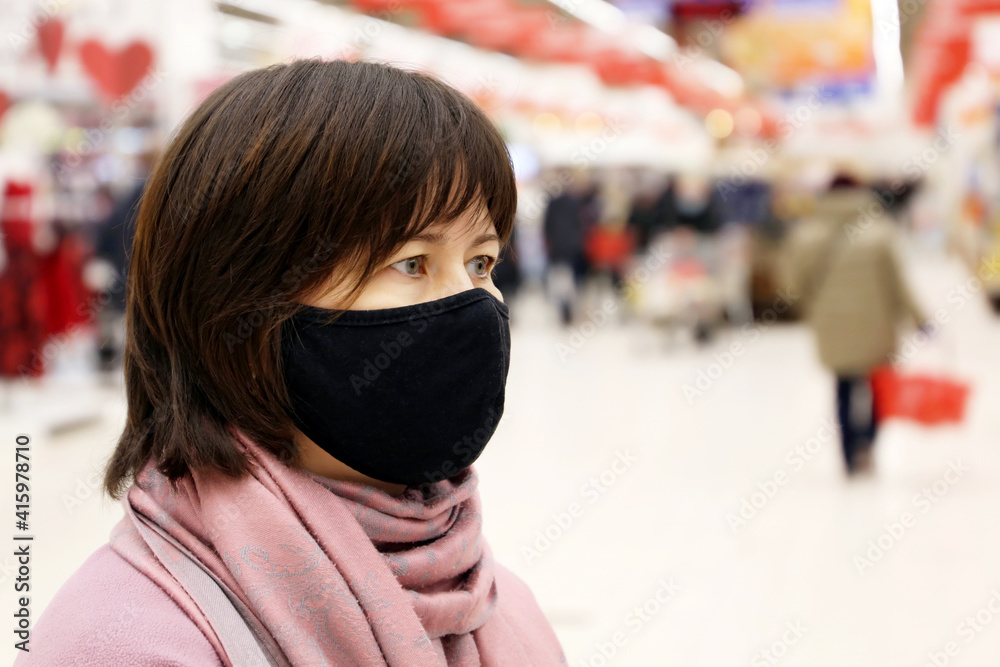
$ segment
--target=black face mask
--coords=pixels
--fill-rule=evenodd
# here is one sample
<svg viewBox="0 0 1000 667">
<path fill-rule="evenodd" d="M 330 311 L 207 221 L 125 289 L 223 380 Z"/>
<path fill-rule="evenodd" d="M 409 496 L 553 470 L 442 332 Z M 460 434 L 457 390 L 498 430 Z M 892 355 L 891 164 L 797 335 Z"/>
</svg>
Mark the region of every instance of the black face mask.
<svg viewBox="0 0 1000 667">
<path fill-rule="evenodd" d="M 433 301 L 410 306 L 375 310 L 345 310 L 333 324 L 324 322 L 332 311 L 310 306 L 286 322 L 281 333 L 285 383 L 292 400 L 294 423 L 307 437 L 338 460 L 369 477 L 386 482 L 414 485 L 439 481 L 453 476 L 476 461 L 494 432 L 503 411 L 510 352 L 509 307 L 483 288 L 475 288 Z"/>
</svg>

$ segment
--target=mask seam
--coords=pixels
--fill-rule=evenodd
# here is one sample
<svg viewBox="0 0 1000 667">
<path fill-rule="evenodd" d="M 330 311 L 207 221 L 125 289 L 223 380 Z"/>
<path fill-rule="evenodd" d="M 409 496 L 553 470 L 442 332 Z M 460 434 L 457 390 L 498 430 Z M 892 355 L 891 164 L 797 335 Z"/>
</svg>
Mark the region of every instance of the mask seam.
<svg viewBox="0 0 1000 667">
<path fill-rule="evenodd" d="M 501 343 L 506 349 L 507 362 L 509 367 L 509 356 L 510 346 L 505 344 L 509 342 L 509 335 L 506 341 L 503 334 L 504 332 L 503 320 L 497 319 L 497 327 Z M 502 375 L 504 379 L 503 385 L 506 385 L 506 376 L 503 375 L 504 360 L 502 355 L 498 366 L 498 377 Z M 501 392 L 505 394 L 505 386 L 502 386 Z M 499 416 L 497 419 L 497 428 L 499 425 Z M 502 314 L 502 311 L 497 311 Z"/>
<path fill-rule="evenodd" d="M 322 322 L 323 317 L 310 311 L 304 311 L 296 314 L 296 317 L 307 319 L 318 324 L 323 324 L 347 326 L 370 326 L 419 320 L 432 317 L 476 303 L 485 299 L 496 299 L 488 291 L 481 295 L 477 295 L 472 298 L 466 298 L 444 308 L 425 313 L 414 313 L 368 319 L 367 312 L 377 312 L 377 310 L 369 311 L 360 310 L 356 311 L 347 310 L 339 319 L 328 323 Z M 417 308 L 431 302 L 426 302 L 407 306 L 401 308 Z M 354 321 L 350 320 L 354 318 L 360 318 Z"/>
</svg>

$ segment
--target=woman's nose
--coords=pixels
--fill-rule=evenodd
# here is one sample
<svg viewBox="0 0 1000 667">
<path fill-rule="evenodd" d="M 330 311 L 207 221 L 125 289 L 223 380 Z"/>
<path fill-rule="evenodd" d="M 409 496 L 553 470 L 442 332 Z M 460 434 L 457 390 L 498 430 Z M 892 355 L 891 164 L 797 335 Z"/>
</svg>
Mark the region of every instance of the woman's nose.
<svg viewBox="0 0 1000 667">
<path fill-rule="evenodd" d="M 449 296 L 474 288 L 475 285 L 464 264 L 457 268 L 449 266 L 448 269 L 442 272 L 435 281 L 433 298 L 437 299 Z"/>
</svg>

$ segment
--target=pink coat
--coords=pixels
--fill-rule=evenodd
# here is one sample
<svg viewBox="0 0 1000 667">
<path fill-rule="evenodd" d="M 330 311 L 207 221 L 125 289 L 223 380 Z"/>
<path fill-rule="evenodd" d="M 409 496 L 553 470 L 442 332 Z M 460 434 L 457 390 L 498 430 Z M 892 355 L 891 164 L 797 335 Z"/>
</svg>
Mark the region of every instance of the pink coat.
<svg viewBox="0 0 1000 667">
<path fill-rule="evenodd" d="M 126 514 L 112 532 L 110 543 L 98 549 L 59 591 L 33 627 L 28 652 L 19 654 L 14 666 L 126 666 L 243 667 L 250 665 L 344 665 L 404 667 L 556 667 L 567 662 L 557 638 L 527 585 L 493 559 L 491 549 L 481 533 L 482 515 L 474 467 L 425 488 L 409 487 L 397 498 L 368 485 L 327 479 L 280 463 L 269 451 L 237 432 L 237 445 L 250 457 L 252 473 L 238 481 L 213 471 L 192 471 L 172 485 L 149 460 L 121 501 Z"/>
<path fill-rule="evenodd" d="M 223 663 L 199 628 L 165 592 L 114 551 L 108 543 L 93 553 L 59 590 L 32 629 L 28 653 L 19 653 L 13 667 L 222 667 Z M 515 575 L 498 563 L 496 569 L 498 597 L 513 598 L 513 606 L 531 610 L 530 614 L 509 615 L 502 621 L 524 636 L 550 624 L 540 610 L 530 589 Z"/>
<path fill-rule="evenodd" d="M 113 550 L 110 544 L 105 544 L 93 553 L 59 590 L 35 624 L 30 636 L 29 651 L 20 653 L 14 663 L 16 667 L 41 666 L 105 667 L 118 666 L 150 667 L 181 666 L 219 667 L 223 664 L 210 643 L 197 626 L 165 592 Z"/>
</svg>

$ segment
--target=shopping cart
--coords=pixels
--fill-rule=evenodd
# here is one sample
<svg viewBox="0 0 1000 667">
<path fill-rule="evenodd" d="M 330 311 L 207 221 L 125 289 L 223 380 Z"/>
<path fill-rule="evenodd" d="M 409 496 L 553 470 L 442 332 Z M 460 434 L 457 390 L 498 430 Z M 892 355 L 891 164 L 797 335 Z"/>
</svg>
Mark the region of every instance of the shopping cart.
<svg viewBox="0 0 1000 667">
<path fill-rule="evenodd" d="M 697 341 L 706 342 L 712 338 L 715 330 L 723 320 L 726 308 L 724 287 L 716 270 L 719 246 L 717 238 L 707 235 L 698 235 L 683 228 L 659 235 L 651 243 L 647 252 L 632 259 L 625 281 L 627 304 L 633 315 L 638 319 L 665 330 L 672 335 L 681 330 L 690 330 Z"/>
</svg>

